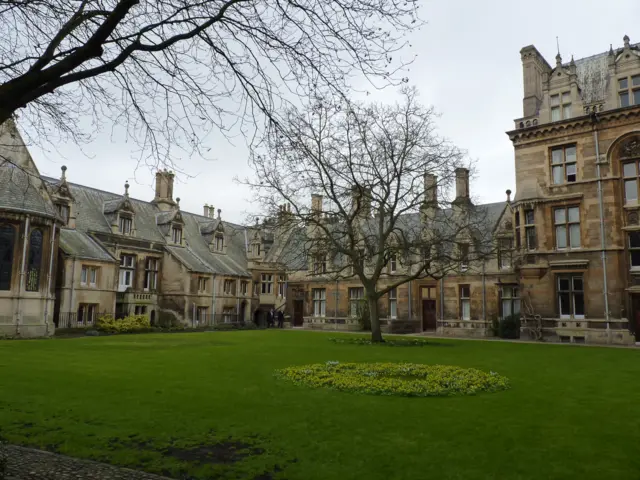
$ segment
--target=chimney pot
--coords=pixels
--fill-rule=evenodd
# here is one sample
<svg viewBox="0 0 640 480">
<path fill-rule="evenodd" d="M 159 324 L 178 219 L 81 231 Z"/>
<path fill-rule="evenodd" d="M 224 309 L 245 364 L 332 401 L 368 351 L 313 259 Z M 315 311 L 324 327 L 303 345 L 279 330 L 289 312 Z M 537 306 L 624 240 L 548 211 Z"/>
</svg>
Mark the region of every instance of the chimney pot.
<svg viewBox="0 0 640 480">
<path fill-rule="evenodd" d="M 507 198 L 507 202 L 510 203 L 511 199 L 511 195 L 512 191 L 509 189 L 507 189 L 506 192 Z"/>
<path fill-rule="evenodd" d="M 173 199 L 173 194 L 174 174 L 165 169 L 156 172 L 156 180 L 155 197 L 153 201 L 161 210 L 169 210 L 176 204 Z"/>
</svg>

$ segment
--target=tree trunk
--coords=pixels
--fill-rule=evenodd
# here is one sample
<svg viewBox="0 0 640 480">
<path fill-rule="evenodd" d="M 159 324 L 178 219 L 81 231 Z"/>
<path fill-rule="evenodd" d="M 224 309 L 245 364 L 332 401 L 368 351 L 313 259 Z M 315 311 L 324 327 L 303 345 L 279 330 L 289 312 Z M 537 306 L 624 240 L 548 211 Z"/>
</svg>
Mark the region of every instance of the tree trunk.
<svg viewBox="0 0 640 480">
<path fill-rule="evenodd" d="M 381 331 L 379 318 L 378 299 L 375 297 L 367 296 L 367 298 L 369 309 L 369 313 L 371 328 L 371 337 L 373 343 L 380 343 L 384 342 Z"/>
</svg>

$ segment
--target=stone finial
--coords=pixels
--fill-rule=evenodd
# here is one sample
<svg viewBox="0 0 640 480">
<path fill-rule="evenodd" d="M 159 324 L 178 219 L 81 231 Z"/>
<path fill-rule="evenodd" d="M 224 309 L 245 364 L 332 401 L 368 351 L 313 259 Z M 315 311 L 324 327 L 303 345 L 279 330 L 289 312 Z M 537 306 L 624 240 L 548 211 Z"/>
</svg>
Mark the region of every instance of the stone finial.
<svg viewBox="0 0 640 480">
<path fill-rule="evenodd" d="M 562 66 L 562 58 L 559 52 L 556 56 L 556 67 L 559 68 Z"/>
<path fill-rule="evenodd" d="M 630 46 L 630 39 L 628 35 L 625 35 L 623 38 L 625 48 L 629 48 Z"/>
<path fill-rule="evenodd" d="M 614 55 L 614 51 L 611 43 L 610 45 L 609 56 L 613 56 Z"/>
<path fill-rule="evenodd" d="M 257 217 L 255 217 L 255 225 L 258 226 L 259 224 L 259 218 Z"/>
<path fill-rule="evenodd" d="M 179 206 L 180 202 L 180 197 L 177 197 L 176 200 L 177 207 L 179 210 L 180 204 Z"/>
<path fill-rule="evenodd" d="M 571 58 L 570 65 L 571 66 L 575 67 L 576 65 L 574 60 L 574 56 L 572 54 Z"/>
<path fill-rule="evenodd" d="M 221 218 L 221 209 L 217 209 L 218 217 L 217 217 L 219 221 Z"/>
<path fill-rule="evenodd" d="M 128 197 L 129 195 L 129 189 L 130 185 L 129 185 L 128 181 L 126 181 L 124 186 L 125 188 L 125 196 Z"/>
<path fill-rule="evenodd" d="M 61 168 L 62 173 L 61 176 L 61 180 L 64 181 L 66 180 L 66 173 L 67 167 L 64 165 L 62 165 Z"/>
<path fill-rule="evenodd" d="M 509 189 L 506 190 L 507 199 L 507 203 L 510 203 L 511 199 L 511 195 L 512 191 Z"/>
</svg>

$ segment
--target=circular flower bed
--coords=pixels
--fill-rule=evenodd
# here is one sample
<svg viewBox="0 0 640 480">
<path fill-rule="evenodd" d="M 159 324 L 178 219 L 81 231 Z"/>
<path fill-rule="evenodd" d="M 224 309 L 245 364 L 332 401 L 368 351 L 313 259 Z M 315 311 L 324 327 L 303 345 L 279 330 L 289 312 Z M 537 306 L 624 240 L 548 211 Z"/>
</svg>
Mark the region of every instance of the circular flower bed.
<svg viewBox="0 0 640 480">
<path fill-rule="evenodd" d="M 329 388 L 342 391 L 381 395 L 393 395 L 419 397 L 437 396 L 472 395 L 477 393 L 501 391 L 510 388 L 508 379 L 493 372 L 488 373 L 475 369 L 444 365 L 429 365 L 406 363 L 349 363 L 327 362 L 323 364 L 314 364 L 285 368 L 276 372 L 277 377 L 291 381 L 295 384 L 318 388 Z"/>
</svg>

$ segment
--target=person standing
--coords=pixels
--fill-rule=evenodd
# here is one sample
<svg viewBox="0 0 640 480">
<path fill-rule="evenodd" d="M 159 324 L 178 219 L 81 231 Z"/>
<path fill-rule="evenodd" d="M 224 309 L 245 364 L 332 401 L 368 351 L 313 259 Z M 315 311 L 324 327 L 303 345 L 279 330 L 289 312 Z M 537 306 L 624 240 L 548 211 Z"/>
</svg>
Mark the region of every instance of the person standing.
<svg viewBox="0 0 640 480">
<path fill-rule="evenodd" d="M 284 314 L 282 310 L 280 310 L 277 312 L 278 324 L 278 328 L 283 328 L 284 324 Z"/>
<path fill-rule="evenodd" d="M 267 328 L 274 326 L 274 310 L 273 308 L 268 312 L 267 319 Z"/>
</svg>

